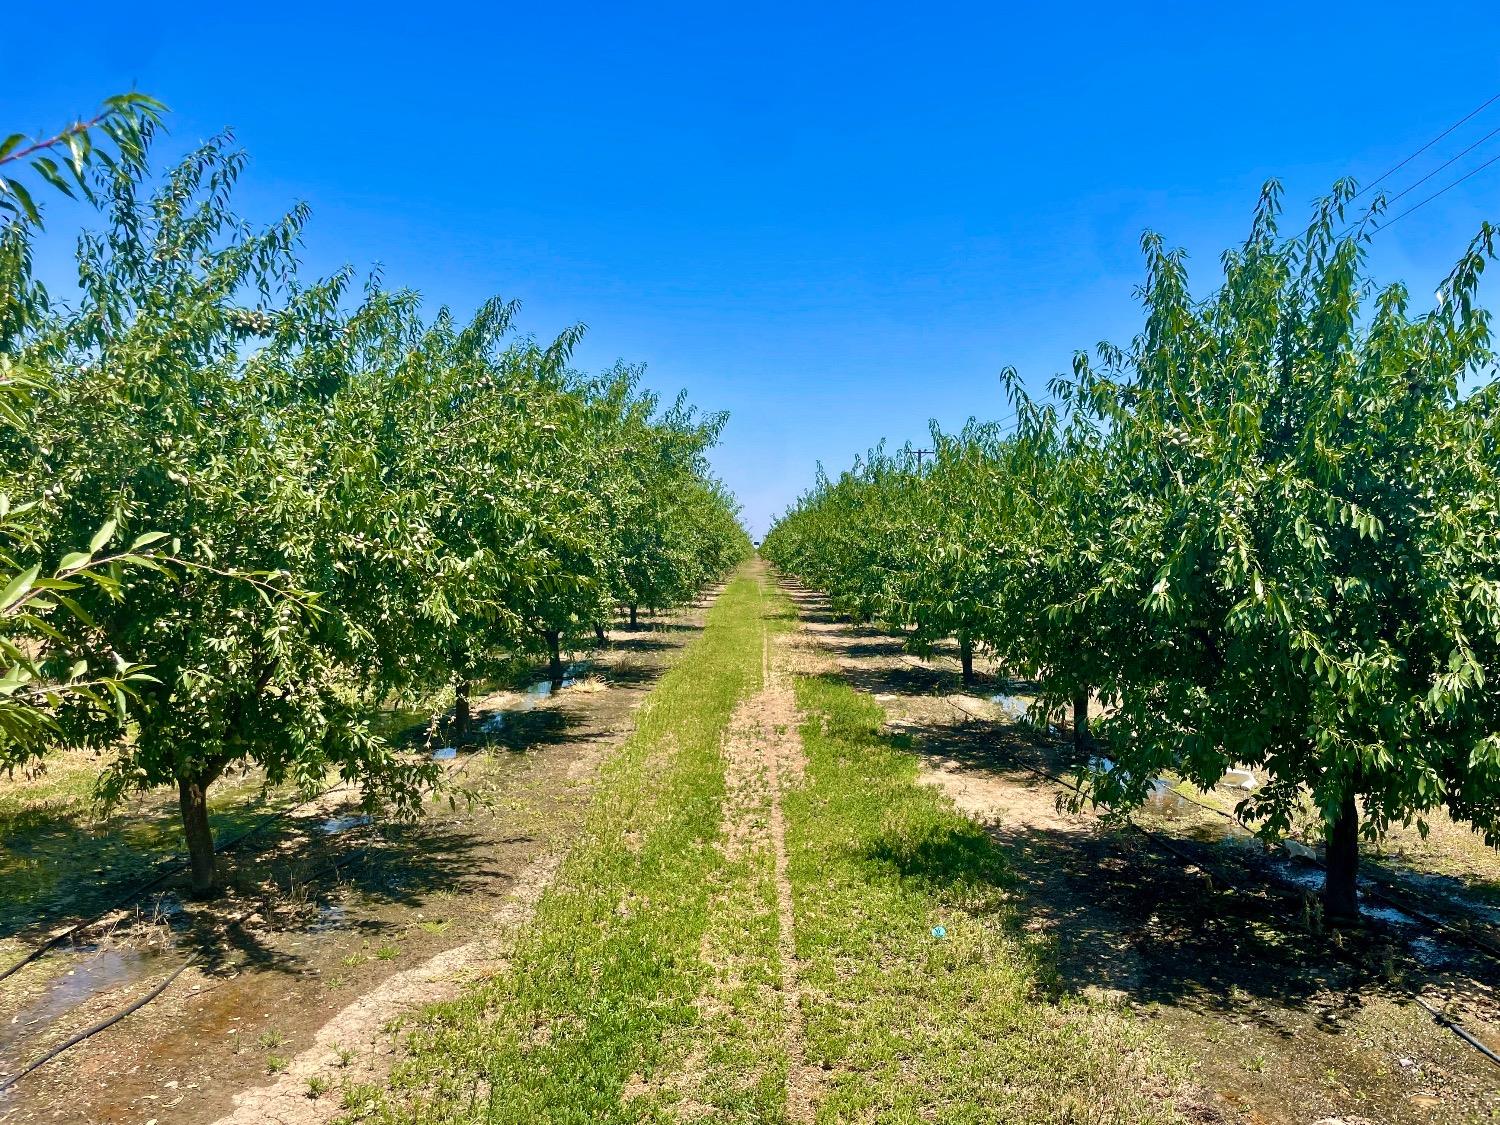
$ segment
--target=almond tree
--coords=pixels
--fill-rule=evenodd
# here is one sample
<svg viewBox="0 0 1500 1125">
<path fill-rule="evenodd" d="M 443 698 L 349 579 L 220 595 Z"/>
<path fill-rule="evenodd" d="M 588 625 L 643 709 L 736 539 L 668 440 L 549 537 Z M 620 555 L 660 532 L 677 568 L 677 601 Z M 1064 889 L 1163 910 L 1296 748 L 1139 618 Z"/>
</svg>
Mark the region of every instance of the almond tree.
<svg viewBox="0 0 1500 1125">
<path fill-rule="evenodd" d="M 96 512 L 114 510 L 122 529 L 159 529 L 179 540 L 185 569 L 176 583 L 128 581 L 123 599 L 111 600 L 81 589 L 79 601 L 111 648 L 149 662 L 154 680 L 141 686 L 130 714 L 130 738 L 92 709 L 72 716 L 73 737 L 118 750 L 100 783 L 106 801 L 134 788 L 177 786 L 196 893 L 210 893 L 216 878 L 206 795 L 213 783 L 238 762 L 259 765 L 270 785 L 289 780 L 311 789 L 332 769 L 361 786 L 367 800 L 410 809 L 434 768 L 401 756 L 371 732 L 358 695 L 369 639 L 355 615 L 322 605 L 317 592 L 342 558 L 338 546 L 347 529 L 335 496 L 318 493 L 304 470 L 311 457 L 293 405 L 309 390 L 281 366 L 267 363 L 256 341 L 274 336 L 282 312 L 272 300 L 294 282 L 293 249 L 304 218 L 300 210 L 258 232 L 234 220 L 227 203 L 244 157 L 213 141 L 175 168 L 159 191 L 146 196 L 137 170 L 120 166 L 106 176 L 109 228 L 80 242 L 80 302 L 63 324 L 46 413 L 36 413 L 28 430 L 30 469 L 54 482 L 40 508 L 50 534 L 63 544 L 85 537 Z M 366 569 L 357 588 L 378 580 L 378 570 Z"/>
<path fill-rule="evenodd" d="M 1332 918 L 1357 914 L 1358 840 L 1441 808 L 1500 844 L 1500 485 L 1496 475 L 1497 394 L 1487 315 L 1475 304 L 1479 277 L 1494 248 L 1487 224 L 1441 289 L 1435 309 L 1413 314 L 1403 286 L 1376 289 L 1362 272 L 1366 227 L 1339 235 L 1354 186 L 1342 182 L 1296 239 L 1278 237 L 1279 191 L 1268 185 L 1245 246 L 1224 255 L 1224 286 L 1204 302 L 1191 298 L 1182 255 L 1147 236 L 1146 328 L 1127 350 L 1104 349 L 1096 369 L 1080 365 L 1080 385 L 1108 430 L 1100 580 L 1086 600 L 1093 619 L 1128 621 L 1106 659 L 1100 687 L 1116 708 L 1102 726 L 1118 768 L 1092 778 L 1095 794 L 1114 805 L 1134 803 L 1164 768 L 1208 787 L 1236 762 L 1254 765 L 1270 780 L 1240 806 L 1270 834 L 1284 833 L 1305 793 L 1322 813 L 1328 842 L 1325 906 Z"/>
</svg>

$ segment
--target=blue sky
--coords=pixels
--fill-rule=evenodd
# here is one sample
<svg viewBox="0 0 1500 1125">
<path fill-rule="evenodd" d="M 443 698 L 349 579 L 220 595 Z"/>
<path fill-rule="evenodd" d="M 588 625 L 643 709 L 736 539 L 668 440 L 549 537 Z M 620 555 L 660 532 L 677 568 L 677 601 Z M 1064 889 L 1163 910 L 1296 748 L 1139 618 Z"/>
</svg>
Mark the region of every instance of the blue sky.
<svg viewBox="0 0 1500 1125">
<path fill-rule="evenodd" d="M 1340 174 L 1370 180 L 1500 89 L 1500 5 L 1462 2 L 1432 8 L 1370 2 L 1330 23 L 1315 5 L 923 5 L 595 6 L 365 3 L 361 5 L 65 5 L 28 8 L 23 49 L 8 50 L 0 91 L 0 129 L 44 131 L 89 110 L 102 96 L 137 85 L 173 107 L 166 154 L 230 125 L 253 158 L 240 200 L 246 214 L 265 219 L 299 199 L 314 208 L 304 256 L 312 272 L 382 263 L 388 279 L 463 310 L 494 292 L 523 301 L 522 326 L 543 336 L 577 320 L 591 327 L 578 359 L 596 369 L 621 358 L 648 363 L 652 386 L 733 415 L 716 463 L 757 533 L 809 483 L 818 460 L 837 469 L 882 436 L 897 444 L 925 436 L 927 422 L 1005 415 L 996 372 L 1010 363 L 1038 390 L 1080 348 L 1135 331 L 1140 232 L 1151 226 L 1188 249 L 1200 286 L 1212 285 L 1218 252 L 1242 236 L 1262 180 L 1281 176 L 1293 219 Z M 1500 219 L 1500 163 L 1392 227 L 1371 258 L 1377 276 L 1429 293 L 1483 218 Z M 1390 182 L 1398 188 L 1500 124 L 1500 102 Z M 1500 136 L 1402 201 L 1410 205 L 1500 149 Z M 71 245 L 55 238 L 40 258 L 55 277 Z"/>
</svg>

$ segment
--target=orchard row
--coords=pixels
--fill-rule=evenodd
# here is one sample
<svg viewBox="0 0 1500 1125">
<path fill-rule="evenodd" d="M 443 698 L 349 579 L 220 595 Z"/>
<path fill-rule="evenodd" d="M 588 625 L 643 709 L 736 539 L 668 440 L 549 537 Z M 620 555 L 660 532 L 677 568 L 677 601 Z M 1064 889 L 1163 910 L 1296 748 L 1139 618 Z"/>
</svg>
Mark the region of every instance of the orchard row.
<svg viewBox="0 0 1500 1125">
<path fill-rule="evenodd" d="M 0 564 L 4 569 L 0 767 L 23 767 L 54 745 L 107 748 L 99 792 L 107 801 L 157 784 L 178 786 L 198 891 L 216 878 L 204 794 L 229 767 L 248 763 L 262 768 L 269 783 L 319 787 L 331 772 L 359 785 L 368 801 L 411 811 L 437 773 L 431 762 L 393 746 L 371 728 L 372 708 L 396 700 L 453 703 L 458 727 L 466 721 L 469 683 L 494 654 L 537 654 L 559 674 L 564 649 L 594 643 L 619 607 L 667 607 L 691 597 L 749 551 L 732 498 L 710 475 L 705 458 L 725 421 L 677 401 L 664 409 L 629 365 L 586 376 L 569 364 L 581 327 L 545 343 L 515 332 L 516 305 L 493 299 L 465 322 L 445 309 L 427 316 L 415 293 L 345 271 L 328 278 L 304 278 L 297 257 L 305 210 L 258 228 L 235 216 L 230 199 L 246 158 L 223 137 L 202 146 L 153 185 L 146 162 L 159 111 L 148 99 L 119 99 L 96 121 L 30 147 L 12 138 L 0 152 L 18 174 L 0 182 L 0 350 Z M 78 240 L 78 291 L 61 301 L 34 279 L 31 260 L 41 217 L 24 176 L 94 200 L 100 220 Z"/>
<path fill-rule="evenodd" d="M 1492 227 L 1484 226 L 1425 312 L 1413 312 L 1400 284 L 1378 289 L 1365 275 L 1364 254 L 1381 209 L 1347 222 L 1355 186 L 1342 182 L 1295 237 L 1282 237 L 1278 188 L 1267 186 L 1245 244 L 1223 255 L 1224 284 L 1205 300 L 1191 295 L 1182 255 L 1146 236 L 1145 327 L 1129 345 L 1076 356 L 1072 377 L 1055 380 L 1044 405 L 1006 374 L 1015 420 L 932 435 L 935 454 L 926 464 L 878 449 L 836 480 L 823 479 L 771 530 L 763 550 L 776 564 L 826 592 L 843 612 L 903 629 L 915 652 L 955 635 L 968 665 L 979 645 L 1011 672 L 1038 680 L 1045 708 L 1073 707 L 1083 735 L 1091 697 L 1105 706 L 1091 733 L 1101 754 L 1079 772 L 1090 797 L 1119 811 L 1139 804 L 1166 771 L 1208 788 L 1239 763 L 1270 779 L 1241 803 L 1240 813 L 1271 838 L 1284 834 L 1305 803 L 1321 812 L 1327 839 L 1326 909 L 1335 916 L 1355 914 L 1358 840 L 1441 809 L 1500 841 L 1500 403 L 1489 319 L 1475 299 L 1481 273 L 1494 254 Z"/>
</svg>

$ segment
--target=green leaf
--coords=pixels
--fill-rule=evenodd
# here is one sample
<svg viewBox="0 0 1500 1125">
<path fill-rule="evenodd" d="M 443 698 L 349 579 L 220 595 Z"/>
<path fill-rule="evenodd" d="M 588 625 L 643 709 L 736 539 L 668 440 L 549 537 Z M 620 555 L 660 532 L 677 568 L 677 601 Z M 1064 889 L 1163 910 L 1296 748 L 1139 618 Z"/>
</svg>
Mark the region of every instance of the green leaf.
<svg viewBox="0 0 1500 1125">
<path fill-rule="evenodd" d="M 104 524 L 95 534 L 90 542 L 90 551 L 96 553 L 105 546 L 113 535 L 117 524 L 117 520 L 111 519 Z"/>
<path fill-rule="evenodd" d="M 8 610 L 28 594 L 40 571 L 40 565 L 36 565 L 14 576 L 0 595 L 0 612 Z"/>
<path fill-rule="evenodd" d="M 138 537 L 130 544 L 129 552 L 136 552 L 161 541 L 167 538 L 167 532 L 145 532 Z"/>
</svg>

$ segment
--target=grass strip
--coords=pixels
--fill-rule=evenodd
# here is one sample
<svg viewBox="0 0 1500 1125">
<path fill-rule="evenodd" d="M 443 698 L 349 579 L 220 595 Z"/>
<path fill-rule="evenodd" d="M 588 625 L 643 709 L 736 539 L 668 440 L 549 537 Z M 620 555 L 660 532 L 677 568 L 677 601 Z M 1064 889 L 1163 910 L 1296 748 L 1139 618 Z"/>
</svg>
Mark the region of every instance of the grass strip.
<svg viewBox="0 0 1500 1125">
<path fill-rule="evenodd" d="M 603 766 L 584 830 L 513 951 L 506 969 L 458 999 L 428 1010 L 409 1038 L 409 1057 L 394 1071 L 388 1091 L 353 1088 L 344 1095 L 352 1119 L 398 1122 L 605 1122 L 673 1119 L 685 1094 L 661 1078 L 679 1065 L 685 1030 L 701 1024 L 699 997 L 709 979 L 701 954 L 710 919 L 750 876 L 748 862 L 737 879 L 721 846 L 725 777 L 722 738 L 737 703 L 760 688 L 764 593 L 758 578 L 744 572 L 729 584 L 708 615 L 706 629 L 649 696 L 632 735 Z M 756 1108 L 745 1119 L 774 1119 L 765 1099 L 775 1083 L 755 1082 L 727 1091 Z"/>
<path fill-rule="evenodd" d="M 1135 1019 L 1106 1000 L 1070 995 L 1055 987 L 1048 950 L 1026 934 L 1007 893 L 1012 881 L 1002 847 L 935 790 L 918 783 L 919 766 L 908 737 L 882 734 L 884 713 L 876 703 L 831 677 L 803 677 L 797 687 L 808 781 L 785 798 L 808 1063 L 825 1071 L 816 1119 L 829 1122 L 875 1121 L 1155 1123 L 1175 1121 L 1172 1066 Z"/>
</svg>

